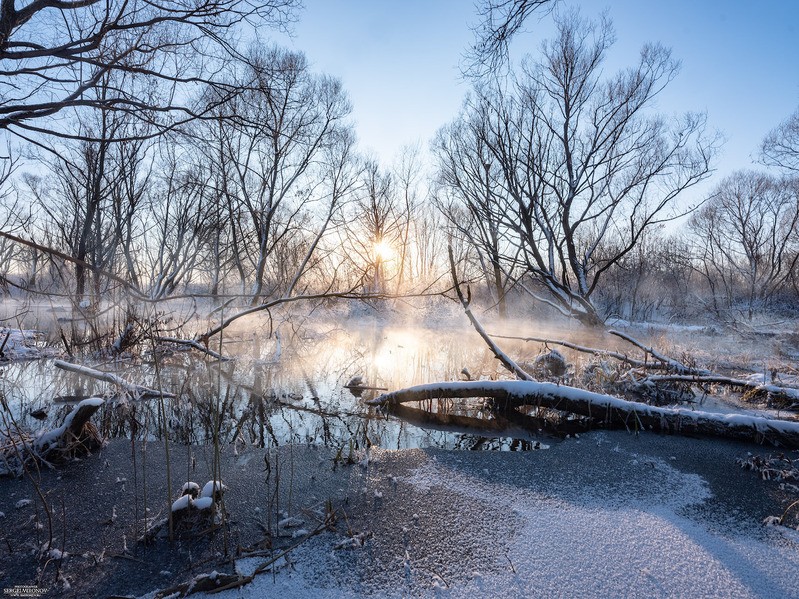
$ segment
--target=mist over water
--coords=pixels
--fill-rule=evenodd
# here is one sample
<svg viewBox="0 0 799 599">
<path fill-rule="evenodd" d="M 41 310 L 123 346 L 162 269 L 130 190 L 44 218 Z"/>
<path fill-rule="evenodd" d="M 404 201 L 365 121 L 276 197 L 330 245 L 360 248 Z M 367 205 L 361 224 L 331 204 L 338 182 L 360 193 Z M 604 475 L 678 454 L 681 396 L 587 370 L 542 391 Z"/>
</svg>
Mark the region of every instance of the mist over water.
<svg viewBox="0 0 799 599">
<path fill-rule="evenodd" d="M 197 353 L 165 345 L 145 352 L 141 357 L 87 359 L 88 366 L 115 373 L 133 383 L 156 388 L 179 397 L 165 399 L 166 424 L 159 418 L 158 399 L 112 401 L 94 420 L 107 438 L 162 438 L 165 429 L 172 441 L 189 444 L 211 444 L 217 426 L 221 443 L 243 446 L 271 446 L 300 443 L 357 449 L 370 445 L 391 449 L 422 447 L 517 450 L 534 448 L 541 437 L 522 430 L 487 431 L 423 422 L 412 423 L 363 404 L 383 392 L 417 384 L 467 378 L 498 378 L 500 367 L 472 330 L 453 326 L 427 328 L 389 324 L 371 318 L 298 324 L 285 322 L 278 326 L 259 316 L 251 316 L 225 331 L 222 341 L 222 354 L 233 359 L 221 363 Z M 110 385 L 54 367 L 51 359 L 10 363 L 3 367 L 2 392 L 17 425 L 33 430 L 56 427 L 80 398 L 114 393 Z M 492 418 L 478 400 L 443 400 L 429 402 L 425 409 L 432 413 L 488 419 Z M 361 377 L 363 390 L 346 388 L 355 377 Z M 48 415 L 40 422 L 30 414 L 42 411 Z M 210 347 L 220 349 L 216 338 Z"/>
<path fill-rule="evenodd" d="M 161 418 L 157 400 L 114 399 L 94 418 L 106 438 L 160 439 L 166 433 L 173 442 L 200 445 L 212 443 L 217 429 L 220 442 L 238 447 L 303 443 L 351 450 L 371 445 L 392 449 L 424 447 L 515 450 L 536 448 L 553 440 L 544 433 L 497 420 L 481 400 L 432 400 L 391 415 L 363 403 L 379 394 L 419 384 L 447 381 L 508 378 L 505 372 L 461 313 L 445 303 L 443 307 L 414 310 L 406 305 L 394 310 L 320 310 L 300 319 L 286 311 L 244 317 L 210 340 L 209 347 L 232 359 L 221 363 L 196 351 L 169 344 L 144 343 L 136 354 L 112 358 L 106 353 L 85 353 L 77 359 L 96 369 L 114 372 L 130 382 L 177 395 L 177 399 L 164 398 L 166 423 Z M 48 429 L 58 426 L 77 401 L 93 395 L 110 396 L 116 391 L 110 385 L 54 367 L 51 359 L 15 362 L 2 366 L 1 393 L 17 425 L 29 430 Z M 765 371 L 780 358 L 770 338 L 743 344 L 709 329 L 652 328 L 636 330 L 638 338 L 676 356 L 692 356 L 702 362 L 750 367 L 749 372 Z M 500 320 L 483 313 L 484 326 L 491 334 L 564 340 L 586 346 L 635 354 L 635 349 L 602 329 L 591 329 L 569 321 L 545 322 L 532 317 Z M 30 304 L 24 311 L 8 302 L 3 309 L 20 315 L 19 325 L 43 332 L 37 345 L 65 358 L 61 333 L 81 324 L 66 307 Z M 226 314 L 187 301 L 171 303 L 169 316 L 160 322 L 161 335 L 190 338 L 216 325 Z M 569 361 L 570 376 L 597 358 L 545 343 L 496 338 L 501 347 L 523 365 L 531 363 L 541 354 L 557 347 Z M 118 330 L 118 311 L 109 305 L 102 317 L 108 331 Z M 349 383 L 360 376 L 362 389 L 347 388 Z"/>
</svg>

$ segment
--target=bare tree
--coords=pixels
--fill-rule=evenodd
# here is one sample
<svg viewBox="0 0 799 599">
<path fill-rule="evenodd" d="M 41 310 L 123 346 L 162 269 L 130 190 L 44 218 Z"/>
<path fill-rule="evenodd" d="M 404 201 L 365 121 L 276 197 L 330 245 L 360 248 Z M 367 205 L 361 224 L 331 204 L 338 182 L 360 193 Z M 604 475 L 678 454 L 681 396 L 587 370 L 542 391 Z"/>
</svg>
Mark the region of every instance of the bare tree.
<svg viewBox="0 0 799 599">
<path fill-rule="evenodd" d="M 501 169 L 501 188 L 495 192 L 503 227 L 512 232 L 515 260 L 534 280 L 541 291 L 530 290 L 536 298 L 591 325 L 603 321 L 591 299 L 604 274 L 637 245 L 645 231 L 677 216 L 671 208 L 678 195 L 708 175 L 715 144 L 704 136 L 705 116 L 690 113 L 672 122 L 650 111 L 655 98 L 677 73 L 678 65 L 666 48 L 649 44 L 642 49 L 638 64 L 610 78 L 603 77 L 602 62 L 614 39 L 610 22 L 590 23 L 573 14 L 557 17 L 558 37 L 543 46 L 541 59 L 526 63 L 521 76 L 508 88 L 498 83 L 480 89 L 462 119 L 479 118 L 482 139 Z"/>
<path fill-rule="evenodd" d="M 794 113 L 768 134 L 761 145 L 761 159 L 765 165 L 780 167 L 785 170 L 795 172 L 799 171 L 799 108 Z"/>
<path fill-rule="evenodd" d="M 314 199 L 321 180 L 314 169 L 324 160 L 327 146 L 336 144 L 340 129 L 347 127 L 346 118 L 350 111 L 350 105 L 338 79 L 312 74 L 304 55 L 276 48 L 254 47 L 249 56 L 247 70 L 242 76 L 244 82 L 254 82 L 226 106 L 216 122 L 208 125 L 206 139 L 213 139 L 213 157 L 220 179 L 217 183 L 228 207 L 230 224 L 234 229 L 233 248 L 242 280 L 251 280 L 251 301 L 255 305 L 267 291 L 266 286 L 270 256 L 296 229 L 296 225 L 307 204 Z"/>
<path fill-rule="evenodd" d="M 192 165 L 183 165 L 177 155 L 177 148 L 166 140 L 162 148 L 162 164 L 158 174 L 158 180 L 151 183 L 152 188 L 148 194 L 148 208 L 144 223 L 145 229 L 143 258 L 147 267 L 146 276 L 142 277 L 148 297 L 152 299 L 165 299 L 181 286 L 187 285 L 195 274 L 196 267 L 200 265 L 206 256 L 209 229 L 214 223 L 208 214 L 210 207 L 202 198 L 207 182 L 202 173 L 192 168 Z"/>
<path fill-rule="evenodd" d="M 506 295 L 510 281 L 502 263 L 503 253 L 502 239 L 506 234 L 501 225 L 502 217 L 498 212 L 503 202 L 496 194 L 501 192 L 501 167 L 486 144 L 481 118 L 487 115 L 469 114 L 438 132 L 434 144 L 438 158 L 440 194 L 438 205 L 454 233 L 460 236 L 474 248 L 501 317 L 507 316 Z"/>
<path fill-rule="evenodd" d="M 765 307 L 780 290 L 784 288 L 799 262 L 799 187 L 794 179 L 776 179 L 765 174 L 751 171 L 739 171 L 726 178 L 717 186 L 710 199 L 692 218 L 689 224 L 697 247 L 698 268 L 709 286 L 715 312 L 725 318 L 731 310 L 740 311 L 747 320 L 751 320 L 756 310 Z"/>
<path fill-rule="evenodd" d="M 69 255 L 75 258 L 75 290 L 78 303 L 88 298 L 89 283 L 93 282 L 94 303 L 98 302 L 102 286 L 100 270 L 91 269 L 125 270 L 124 276 L 135 286 L 139 284 L 134 244 L 141 231 L 137 226 L 152 164 L 150 133 L 155 129 L 151 124 L 127 114 L 99 109 L 79 115 L 69 129 L 72 133 L 68 138 L 56 140 L 40 158 L 52 173 L 50 179 L 42 179 L 40 175 L 26 175 L 30 190 L 47 220 L 47 226 L 58 235 L 57 247 L 67 248 Z M 129 79 L 120 75 L 115 82 L 110 75 L 86 94 L 105 98 L 113 88 Z"/>
<path fill-rule="evenodd" d="M 646 232 L 634 249 L 617 262 L 607 273 L 594 298 L 595 305 L 601 307 L 602 313 L 636 321 L 649 321 L 655 316 L 683 319 L 692 315 L 690 301 L 696 280 L 690 244 L 676 235 L 666 236 L 663 231 L 654 228 Z M 617 248 L 609 248 L 613 253 Z"/>
<path fill-rule="evenodd" d="M 345 221 L 340 229 L 341 241 L 351 276 L 366 283 L 366 293 L 386 294 L 396 282 L 402 269 L 401 262 L 407 254 L 409 215 L 405 208 L 413 203 L 400 187 L 391 171 L 383 168 L 375 159 L 366 159 L 361 176 L 361 183 L 356 197 L 342 217 Z"/>
<path fill-rule="evenodd" d="M 35 284 L 36 268 L 38 261 L 38 253 L 32 252 L 27 248 L 20 247 L 3 236 L 0 240 L 0 287 L 9 294 L 11 286 L 26 287 L 31 284 Z M 30 223 L 32 219 L 32 211 L 28 205 L 15 190 L 8 189 L 0 197 L 0 230 L 12 233 L 22 232 Z M 0 173 L 0 189 L 4 189 L 2 184 L 3 180 L 11 175 L 13 164 L 10 160 L 5 163 L 6 170 Z M 1 169 L 4 163 L 0 163 Z"/>
<path fill-rule="evenodd" d="M 402 149 L 393 169 L 393 176 L 396 187 L 396 191 L 400 197 L 400 229 L 397 241 L 397 256 L 398 274 L 395 289 L 398 295 L 404 289 L 411 256 L 411 233 L 413 222 L 418 214 L 421 202 L 421 193 L 420 189 L 423 172 L 423 167 L 419 146 L 407 146 Z"/>
<path fill-rule="evenodd" d="M 323 192 L 326 202 L 326 207 L 319 222 L 314 223 L 315 227 L 305 248 L 302 259 L 295 267 L 293 277 L 285 292 L 286 298 L 294 294 L 301 279 L 307 278 L 308 269 L 322 261 L 318 255 L 323 241 L 334 222 L 336 216 L 353 196 L 357 189 L 361 166 L 355 155 L 355 135 L 351 129 L 342 128 L 337 130 L 333 136 L 333 142 L 325 147 L 323 156 L 318 173 L 322 180 Z M 332 250 L 328 248 L 321 252 L 325 255 L 332 255 Z M 331 277 L 325 285 L 319 287 L 323 289 L 329 286 L 334 277 Z"/>
</svg>

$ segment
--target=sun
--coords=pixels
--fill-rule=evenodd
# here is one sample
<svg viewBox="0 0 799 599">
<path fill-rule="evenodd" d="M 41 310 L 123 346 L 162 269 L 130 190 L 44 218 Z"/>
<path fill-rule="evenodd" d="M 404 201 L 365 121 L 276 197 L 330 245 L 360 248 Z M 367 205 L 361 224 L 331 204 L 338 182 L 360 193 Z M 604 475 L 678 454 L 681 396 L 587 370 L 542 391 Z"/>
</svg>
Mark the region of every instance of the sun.
<svg viewBox="0 0 799 599">
<path fill-rule="evenodd" d="M 381 261 L 385 261 L 389 260 L 394 256 L 394 252 L 390 245 L 384 241 L 381 241 L 374 244 L 374 251 L 375 259 L 380 259 Z"/>
</svg>

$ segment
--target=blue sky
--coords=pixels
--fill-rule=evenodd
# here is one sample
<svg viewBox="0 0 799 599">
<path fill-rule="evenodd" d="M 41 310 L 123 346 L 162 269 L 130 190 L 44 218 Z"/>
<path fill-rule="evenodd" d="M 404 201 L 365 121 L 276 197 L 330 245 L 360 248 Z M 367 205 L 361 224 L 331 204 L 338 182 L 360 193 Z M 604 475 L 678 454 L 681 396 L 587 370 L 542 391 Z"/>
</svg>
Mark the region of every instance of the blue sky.
<svg viewBox="0 0 799 599">
<path fill-rule="evenodd" d="M 711 126 L 722 131 L 728 140 L 717 163 L 719 176 L 751 165 L 751 158 L 764 135 L 799 106 L 799 0 L 692 0 L 586 0 L 576 3 L 564 0 L 563 7 L 578 5 L 584 17 L 594 17 L 606 8 L 616 29 L 617 41 L 605 65 L 608 72 L 634 64 L 643 43 L 656 40 L 671 48 L 682 64 L 681 73 L 660 98 L 658 108 L 667 113 L 706 110 Z M 468 26 L 476 20 L 476 10 L 471 0 L 306 0 L 293 40 L 278 37 L 277 41 L 305 52 L 316 70 L 339 77 L 351 96 L 360 142 L 387 163 L 404 144 L 420 142 L 425 148 L 438 127 L 454 118 L 468 89 L 458 70 L 459 59 L 474 37 Z M 515 58 L 537 50 L 541 40 L 552 34 L 551 18 L 530 21 L 511 49 Z"/>
</svg>

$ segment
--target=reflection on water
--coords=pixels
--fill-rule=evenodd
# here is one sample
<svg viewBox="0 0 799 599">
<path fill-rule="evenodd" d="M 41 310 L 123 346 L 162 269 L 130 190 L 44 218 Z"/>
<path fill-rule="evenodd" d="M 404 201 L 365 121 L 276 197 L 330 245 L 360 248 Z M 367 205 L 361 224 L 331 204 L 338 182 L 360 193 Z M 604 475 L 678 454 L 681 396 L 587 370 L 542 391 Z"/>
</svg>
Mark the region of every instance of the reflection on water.
<svg viewBox="0 0 799 599">
<path fill-rule="evenodd" d="M 176 394 L 177 399 L 164 399 L 163 417 L 156 400 L 113 402 L 95 420 L 108 437 L 160 438 L 165 434 L 178 443 L 207 444 L 217 435 L 221 442 L 265 447 L 297 442 L 335 447 L 374 445 L 391 449 L 426 447 L 517 451 L 546 447 L 519 427 L 508 431 L 507 423 L 497 420 L 479 401 L 445 400 L 426 402 L 427 417 L 419 419 L 410 413 L 400 418 L 362 404 L 380 392 L 367 388 L 358 398 L 344 386 L 355 376 L 363 377 L 363 386 L 393 389 L 420 383 L 459 379 L 465 367 L 475 378 L 496 376 L 496 363 L 480 342 L 465 331 L 372 327 L 346 329 L 283 331 L 271 337 L 256 329 L 225 340 L 223 353 L 236 356 L 235 360 L 219 363 L 190 352 L 160 348 L 141 359 L 90 364 L 99 369 L 113 371 L 130 381 Z M 27 429 L 56 426 L 79 398 L 113 392 L 110 385 L 54 368 L 50 360 L 11 364 L 2 368 L 2 388 L 6 418 Z M 48 415 L 39 423 L 31 414 L 42 410 Z"/>
</svg>

